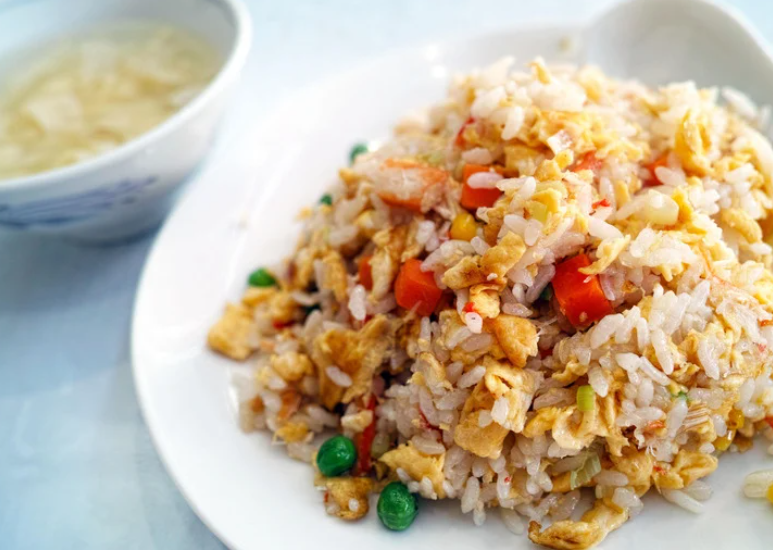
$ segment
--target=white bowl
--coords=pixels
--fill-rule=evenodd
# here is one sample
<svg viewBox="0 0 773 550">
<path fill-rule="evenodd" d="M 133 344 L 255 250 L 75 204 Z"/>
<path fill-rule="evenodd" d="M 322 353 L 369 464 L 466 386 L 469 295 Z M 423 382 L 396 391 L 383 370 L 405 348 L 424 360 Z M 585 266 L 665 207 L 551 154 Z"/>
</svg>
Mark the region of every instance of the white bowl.
<svg viewBox="0 0 773 550">
<path fill-rule="evenodd" d="M 222 57 L 224 63 L 211 83 L 185 107 L 158 126 L 114 150 L 77 164 L 34 175 L 0 181 L 0 227 L 40 233 L 56 234 L 84 241 L 105 242 L 128 238 L 156 227 L 164 218 L 185 178 L 202 162 L 210 146 L 231 89 L 243 66 L 250 46 L 251 26 L 248 12 L 239 0 L 54 0 L 38 0 L 34 2 L 13 2 L 0 6 L 0 75 L 31 50 L 60 37 L 107 24 L 128 20 L 153 20 L 190 30 L 208 41 Z"/>
</svg>

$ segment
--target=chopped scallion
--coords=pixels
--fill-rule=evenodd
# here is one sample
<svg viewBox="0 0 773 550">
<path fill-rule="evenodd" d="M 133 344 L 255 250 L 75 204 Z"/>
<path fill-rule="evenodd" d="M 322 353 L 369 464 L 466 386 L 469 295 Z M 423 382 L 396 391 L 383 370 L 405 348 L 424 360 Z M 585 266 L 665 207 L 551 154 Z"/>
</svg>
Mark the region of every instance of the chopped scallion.
<svg viewBox="0 0 773 550">
<path fill-rule="evenodd" d="M 589 412 L 595 410 L 595 399 L 596 395 L 591 385 L 582 385 L 577 390 L 576 399 L 578 410 L 582 412 Z"/>
<path fill-rule="evenodd" d="M 590 454 L 581 468 L 572 471 L 570 475 L 570 489 L 573 490 L 586 485 L 588 483 L 601 471 L 601 465 L 600 460 L 597 454 Z"/>
</svg>

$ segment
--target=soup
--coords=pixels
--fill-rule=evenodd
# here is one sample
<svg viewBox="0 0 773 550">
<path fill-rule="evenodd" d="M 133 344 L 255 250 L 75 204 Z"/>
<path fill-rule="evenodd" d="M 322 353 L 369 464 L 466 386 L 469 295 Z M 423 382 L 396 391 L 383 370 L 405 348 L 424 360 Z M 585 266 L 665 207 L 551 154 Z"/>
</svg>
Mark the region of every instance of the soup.
<svg viewBox="0 0 773 550">
<path fill-rule="evenodd" d="M 193 99 L 214 77 L 222 61 L 213 48 L 202 39 L 184 30 L 160 24 L 134 23 L 106 29 L 61 41 L 43 51 L 28 63 L 12 73 L 0 92 L 0 180 L 38 173 L 77 163 L 111 150 L 159 125 Z"/>
</svg>

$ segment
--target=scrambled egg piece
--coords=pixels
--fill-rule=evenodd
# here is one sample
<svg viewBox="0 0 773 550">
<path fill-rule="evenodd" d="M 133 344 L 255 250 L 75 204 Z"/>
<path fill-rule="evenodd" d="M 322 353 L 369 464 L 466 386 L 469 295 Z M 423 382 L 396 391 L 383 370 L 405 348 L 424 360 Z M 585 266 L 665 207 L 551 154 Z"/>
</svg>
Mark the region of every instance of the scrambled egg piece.
<svg viewBox="0 0 773 550">
<path fill-rule="evenodd" d="M 469 301 L 473 304 L 474 310 L 484 318 L 495 318 L 499 315 L 500 307 L 500 301 L 499 294 L 502 286 L 494 283 L 482 283 L 470 287 L 470 292 Z"/>
<path fill-rule="evenodd" d="M 520 144 L 504 145 L 505 161 L 505 165 L 506 169 L 520 174 L 524 176 L 530 176 L 534 174 L 539 166 L 545 158 L 545 152 L 539 149 Z"/>
<path fill-rule="evenodd" d="M 305 247 L 298 250 L 293 261 L 290 265 L 291 281 L 292 288 L 297 289 L 304 289 L 309 286 L 314 277 L 314 262 L 317 257 L 316 251 L 311 247 Z"/>
<path fill-rule="evenodd" d="M 613 463 L 616 470 L 624 474 L 628 477 L 628 485 L 640 496 L 647 492 L 651 485 L 650 479 L 652 475 L 653 468 L 655 461 L 648 449 L 637 449 L 633 446 L 629 446 L 624 448 L 619 455 L 610 455 L 609 457 Z"/>
<path fill-rule="evenodd" d="M 580 521 L 565 520 L 554 523 L 541 532 L 541 525 L 534 521 L 530 522 L 528 532 L 530 540 L 537 544 L 560 550 L 583 550 L 600 543 L 608 534 L 621 526 L 628 518 L 628 512 L 608 505 L 602 500 L 597 500 L 592 509 L 585 513 Z"/>
<path fill-rule="evenodd" d="M 396 227 L 382 230 L 374 235 L 373 242 L 378 246 L 370 261 L 373 284 L 371 295 L 371 300 L 378 301 L 389 293 L 393 282 L 399 271 L 401 257 L 405 247 L 409 226 L 401 225 Z"/>
<path fill-rule="evenodd" d="M 294 321 L 298 310 L 298 305 L 289 292 L 282 291 L 278 291 L 273 294 L 268 303 L 269 307 L 268 311 L 268 315 L 272 322 L 276 324 L 286 324 Z"/>
<path fill-rule="evenodd" d="M 305 375 L 312 375 L 314 372 L 313 364 L 308 356 L 304 354 L 292 351 L 289 351 L 279 355 L 275 354 L 270 357 L 270 366 L 281 378 L 290 383 L 300 381 Z"/>
<path fill-rule="evenodd" d="M 424 220 L 421 218 L 414 218 L 411 223 L 408 230 L 408 234 L 406 239 L 404 248 L 399 262 L 404 263 L 408 260 L 419 256 L 424 249 L 424 244 L 416 240 L 420 222 Z"/>
<path fill-rule="evenodd" d="M 373 489 L 373 479 L 366 477 L 337 477 L 333 478 L 326 478 L 324 482 L 327 489 L 326 496 L 326 500 L 331 499 L 339 508 L 335 515 L 340 518 L 346 520 L 356 520 L 365 516 L 369 510 L 368 496 Z M 354 511 L 350 508 L 352 499 L 357 503 Z"/>
<path fill-rule="evenodd" d="M 706 157 L 711 147 L 711 142 L 707 126 L 706 116 L 693 110 L 687 110 L 676 131 L 674 149 L 682 164 L 686 169 L 701 177 L 707 175 L 711 169 L 711 161 Z"/>
<path fill-rule="evenodd" d="M 653 472 L 652 478 L 655 485 L 659 489 L 681 489 L 688 486 L 694 481 L 708 475 L 714 471 L 718 464 L 718 460 L 715 456 L 698 452 L 688 451 L 683 449 L 678 452 L 672 464 L 658 463 Z"/>
<path fill-rule="evenodd" d="M 338 174 L 339 178 L 342 182 L 348 186 L 353 186 L 363 180 L 363 176 L 360 174 L 349 168 L 340 168 Z"/>
<path fill-rule="evenodd" d="M 613 392 L 602 398 L 596 395 L 596 407 L 591 411 L 580 414 L 575 403 L 564 408 L 548 407 L 540 409 L 529 421 L 523 431 L 524 435 L 531 438 L 541 435 L 550 430 L 555 441 L 564 448 L 579 451 L 591 445 L 597 436 L 606 438 L 610 454 L 619 456 L 628 442 L 615 422 L 617 416 L 616 399 Z"/>
<path fill-rule="evenodd" d="M 556 420 L 561 412 L 561 410 L 557 407 L 544 407 L 536 411 L 536 413 L 525 426 L 523 433 L 526 437 L 531 438 L 544 434 L 551 429 L 553 424 Z"/>
<path fill-rule="evenodd" d="M 773 273 L 769 270 L 765 270 L 758 278 L 754 285 L 753 294 L 754 298 L 760 302 L 763 306 L 767 306 L 768 311 L 773 303 Z"/>
<path fill-rule="evenodd" d="M 454 431 L 454 442 L 462 448 L 478 456 L 495 459 L 501 455 L 502 447 L 504 441 L 509 431 L 502 426 L 492 421 L 486 427 L 480 427 L 480 416 L 485 410 L 488 414 L 494 403 L 493 397 L 485 388 L 484 383 L 480 382 L 465 403 L 461 415 L 459 423 Z"/>
<path fill-rule="evenodd" d="M 426 352 L 419 353 L 417 364 L 417 374 L 422 374 L 428 385 L 434 387 L 441 387 L 447 390 L 451 390 L 452 386 L 446 377 L 446 372 L 445 368 L 432 353 Z"/>
<path fill-rule="evenodd" d="M 597 259 L 591 265 L 579 269 L 580 272 L 589 275 L 597 274 L 601 273 L 609 267 L 628 246 L 631 240 L 630 234 L 624 237 L 604 240 L 598 247 L 596 251 Z"/>
<path fill-rule="evenodd" d="M 534 379 L 525 371 L 516 369 L 487 357 L 485 361 L 486 373 L 465 403 L 454 436 L 455 443 L 464 449 L 478 456 L 497 459 L 501 453 L 504 440 L 510 430 L 517 432 L 523 430 L 528 410 L 536 387 Z M 493 421 L 484 427 L 480 427 L 480 415 L 485 412 L 490 413 L 497 399 L 504 396 L 508 401 L 507 428 Z"/>
<path fill-rule="evenodd" d="M 343 259 L 339 253 L 335 251 L 329 251 L 322 259 L 324 266 L 323 275 L 323 280 L 318 282 L 320 288 L 331 290 L 339 303 L 345 303 L 347 296 L 347 274 L 345 265 Z"/>
<path fill-rule="evenodd" d="M 208 334 L 208 344 L 210 348 L 232 359 L 241 361 L 248 358 L 255 348 L 251 341 L 256 331 L 256 327 L 251 310 L 242 304 L 227 304 L 226 309 L 222 317 L 210 330 Z"/>
<path fill-rule="evenodd" d="M 570 360 L 562 367 L 564 368 L 553 373 L 552 378 L 563 384 L 570 384 L 572 383 L 582 376 L 586 375 L 589 369 L 589 365 L 584 365 L 575 360 Z M 563 341 L 558 344 L 563 345 Z"/>
<path fill-rule="evenodd" d="M 374 374 L 384 361 L 388 349 L 393 346 L 395 335 L 395 328 L 385 315 L 377 315 L 359 330 L 332 329 L 316 337 L 312 345 L 312 358 L 318 369 L 321 403 L 330 410 L 339 402 L 346 403 L 369 392 Z M 326 374 L 327 367 L 335 365 L 352 378 L 352 385 L 346 388 L 336 385 Z"/>
<path fill-rule="evenodd" d="M 486 274 L 481 265 L 481 258 L 478 256 L 465 256 L 459 261 L 445 272 L 441 281 L 451 289 L 456 290 L 487 282 Z"/>
<path fill-rule="evenodd" d="M 529 65 L 535 75 L 542 84 L 548 84 L 552 81 L 552 77 L 549 70 L 541 59 L 534 60 Z"/>
<path fill-rule="evenodd" d="M 581 154 L 588 151 L 599 148 L 594 144 L 594 140 L 601 141 L 602 137 L 600 125 L 604 123 L 599 116 L 589 112 L 576 112 L 545 110 L 534 108 L 536 119 L 533 125 L 527 131 L 523 131 L 519 134 L 519 138 L 530 146 L 539 148 L 547 145 L 549 138 L 563 130 L 571 139 L 573 150 Z M 597 145 L 603 144 L 600 141 Z"/>
<path fill-rule="evenodd" d="M 242 303 L 246 306 L 253 308 L 270 300 L 271 298 L 277 291 L 277 287 L 254 287 L 250 286 L 245 291 L 242 297 Z"/>
<path fill-rule="evenodd" d="M 486 251 L 481 258 L 480 265 L 486 274 L 496 274 L 496 281 L 500 284 L 504 284 L 507 282 L 506 277 L 507 272 L 520 260 L 526 250 L 526 246 L 521 236 L 515 233 L 509 232 L 501 239 L 499 243 L 493 246 Z"/>
<path fill-rule="evenodd" d="M 305 440 L 309 433 L 309 428 L 304 422 L 296 422 L 290 421 L 278 428 L 274 433 L 275 438 L 280 438 L 287 443 L 300 442 Z"/>
<path fill-rule="evenodd" d="M 379 224 L 375 210 L 369 209 L 371 210 L 366 210 L 357 216 L 353 223 L 359 230 L 360 234 L 367 239 L 371 239 L 377 233 Z"/>
<path fill-rule="evenodd" d="M 531 201 L 543 205 L 547 213 L 557 213 L 561 210 L 563 201 L 565 197 L 564 193 L 555 188 L 545 186 L 544 184 L 541 184 L 542 189 L 535 193 L 532 197 Z M 561 170 L 557 169 L 560 178 Z"/>
<path fill-rule="evenodd" d="M 750 244 L 756 243 L 762 241 L 762 230 L 759 224 L 746 212 L 738 208 L 729 208 L 721 211 L 721 220 L 726 226 L 733 229 L 737 232 Z"/>
<path fill-rule="evenodd" d="M 310 234 L 304 247 L 300 245 L 289 267 L 289 271 L 291 279 L 291 288 L 301 290 L 308 288 L 315 275 L 314 262 L 322 256 L 327 249 L 326 238 L 326 230 L 323 228 L 319 228 Z"/>
<path fill-rule="evenodd" d="M 529 357 L 537 355 L 538 351 L 537 345 L 538 341 L 537 330 L 533 323 L 527 319 L 505 314 L 501 314 L 489 322 L 498 341 L 509 361 L 516 367 L 520 368 L 524 367 Z"/>
<path fill-rule="evenodd" d="M 459 361 L 467 365 L 474 362 L 490 351 L 485 348 L 483 348 L 470 352 L 466 351 L 458 344 L 452 347 L 448 343 L 449 339 L 453 339 L 458 330 L 466 329 L 466 325 L 462 321 L 456 310 L 448 309 L 441 311 L 439 321 L 441 332 L 438 343 L 451 351 L 451 361 Z"/>
<path fill-rule="evenodd" d="M 341 417 L 341 425 L 343 428 L 351 431 L 357 433 L 363 432 L 373 421 L 374 417 L 373 411 L 369 410 L 362 410 L 353 414 L 347 414 Z"/>
<path fill-rule="evenodd" d="M 420 481 L 426 476 L 431 482 L 434 490 L 440 499 L 446 497 L 443 485 L 445 478 L 443 471 L 445 460 L 445 454 L 437 455 L 425 455 L 414 447 L 413 443 L 409 442 L 387 452 L 378 459 L 392 471 L 402 468 L 413 480 Z"/>
<path fill-rule="evenodd" d="M 519 432 L 523 430 L 526 420 L 526 416 L 536 389 L 536 383 L 531 374 L 523 370 L 513 368 L 508 365 L 486 358 L 485 365 L 487 371 L 482 381 L 485 387 L 495 399 L 505 396 L 509 403 L 507 427 L 514 432 Z"/>
</svg>

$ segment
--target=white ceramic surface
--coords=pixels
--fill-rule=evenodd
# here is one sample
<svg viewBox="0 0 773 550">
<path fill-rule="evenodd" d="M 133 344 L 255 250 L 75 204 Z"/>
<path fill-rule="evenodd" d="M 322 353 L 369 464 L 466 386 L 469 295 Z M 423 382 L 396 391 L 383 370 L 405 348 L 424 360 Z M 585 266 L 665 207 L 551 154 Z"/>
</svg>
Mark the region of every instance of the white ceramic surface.
<svg viewBox="0 0 773 550">
<path fill-rule="evenodd" d="M 257 265 L 274 262 L 291 251 L 298 227 L 294 217 L 300 207 L 315 201 L 333 179 L 353 142 L 363 139 L 384 137 L 399 116 L 441 98 L 449 75 L 512 53 L 523 61 L 540 54 L 550 61 L 575 60 L 584 49 L 562 49 L 566 36 L 578 41 L 585 31 L 579 28 L 518 29 L 470 40 L 404 51 L 327 81 L 292 98 L 233 150 L 230 161 L 207 167 L 200 175 L 201 180 L 168 221 L 149 257 L 136 302 L 132 348 L 136 387 L 146 420 L 164 462 L 188 501 L 207 525 L 232 549 L 299 548 L 436 548 L 530 548 L 528 539 L 508 533 L 493 512 L 484 528 L 473 528 L 471 516 L 462 516 L 456 503 L 422 503 L 420 516 L 408 532 L 389 533 L 380 526 L 373 510 L 364 521 L 350 525 L 325 515 L 320 494 L 312 488 L 312 469 L 287 458 L 282 448 L 271 446 L 268 434 L 243 435 L 237 428 L 229 377 L 240 368 L 204 349 L 206 330 L 219 315 L 225 300 L 239 297 L 247 273 Z M 702 516 L 693 516 L 653 496 L 647 498 L 644 512 L 608 538 L 603 549 L 678 549 L 761 548 L 773 538 L 773 524 L 767 502 L 745 500 L 739 491 L 745 473 L 773 464 L 759 449 L 742 456 L 726 456 L 711 480 L 717 492 Z"/>
<path fill-rule="evenodd" d="M 678 79 L 695 81 L 702 86 L 730 85 L 742 90 L 761 104 L 771 103 L 773 91 L 773 60 L 770 47 L 753 26 L 732 8 L 720 6 L 708 0 L 634 0 L 616 5 L 594 20 L 585 32 L 580 54 L 602 67 L 608 74 L 628 78 L 635 78 L 651 85 L 661 85 Z"/>
<path fill-rule="evenodd" d="M 62 235 L 85 241 L 104 242 L 127 238 L 157 226 L 166 214 L 185 178 L 201 164 L 215 135 L 217 125 L 249 50 L 251 31 L 249 16 L 239 0 L 31 0 L 0 3 L 0 72 L 16 66 L 42 45 L 79 31 L 127 20 L 147 20 L 164 22 L 190 30 L 208 41 L 223 58 L 223 65 L 216 77 L 195 99 L 159 126 L 112 151 L 81 163 L 44 173 L 0 182 L 0 227 Z"/>
</svg>

